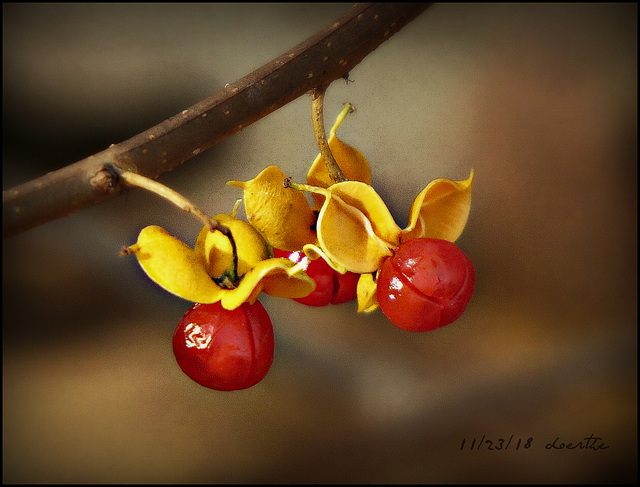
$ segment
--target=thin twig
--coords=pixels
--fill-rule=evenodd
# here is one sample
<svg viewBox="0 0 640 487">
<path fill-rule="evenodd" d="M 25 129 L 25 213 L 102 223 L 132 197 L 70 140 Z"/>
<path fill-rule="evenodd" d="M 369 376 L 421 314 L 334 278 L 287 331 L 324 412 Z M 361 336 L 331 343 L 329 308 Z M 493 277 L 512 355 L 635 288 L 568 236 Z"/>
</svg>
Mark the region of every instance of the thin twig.
<svg viewBox="0 0 640 487">
<path fill-rule="evenodd" d="M 166 199 L 182 210 L 193 215 L 197 218 L 211 231 L 219 229 L 221 224 L 215 220 L 209 217 L 199 208 L 179 193 L 168 187 L 154 180 L 129 171 L 122 171 L 117 174 L 127 186 L 134 187 L 140 187 L 156 194 Z"/>
<path fill-rule="evenodd" d="M 123 186 L 106 168 L 108 164 L 152 178 L 170 170 L 222 140 L 313 89 L 330 83 L 346 74 L 366 56 L 431 5 L 429 4 L 405 3 L 376 3 L 372 4 L 357 4 L 346 14 L 327 27 L 294 48 L 236 82 L 228 85 L 219 92 L 140 134 L 75 163 L 3 192 L 3 237 L 7 237 L 114 197 L 123 191 Z"/>
<path fill-rule="evenodd" d="M 169 201 L 182 210 L 193 215 L 201 221 L 210 232 L 219 231 L 229 240 L 232 250 L 232 261 L 231 268 L 216 280 L 219 284 L 227 286 L 232 286 L 236 285 L 239 277 L 237 274 L 238 262 L 238 256 L 236 243 L 231 231 L 227 226 L 208 216 L 198 207 L 179 193 L 168 187 L 156 181 L 141 175 L 128 171 L 123 171 L 112 165 L 107 165 L 104 169 L 108 172 L 117 180 L 122 182 L 128 187 L 138 187 L 149 191 Z M 121 255 L 125 255 L 130 253 L 127 248 L 122 250 Z"/>
<path fill-rule="evenodd" d="M 328 170 L 330 177 L 334 183 L 346 181 L 347 179 L 341 169 L 338 165 L 328 145 L 324 123 L 324 114 L 323 110 L 324 104 L 324 96 L 327 86 L 325 85 L 314 89 L 312 93 L 312 113 L 314 130 L 320 151 Z"/>
</svg>

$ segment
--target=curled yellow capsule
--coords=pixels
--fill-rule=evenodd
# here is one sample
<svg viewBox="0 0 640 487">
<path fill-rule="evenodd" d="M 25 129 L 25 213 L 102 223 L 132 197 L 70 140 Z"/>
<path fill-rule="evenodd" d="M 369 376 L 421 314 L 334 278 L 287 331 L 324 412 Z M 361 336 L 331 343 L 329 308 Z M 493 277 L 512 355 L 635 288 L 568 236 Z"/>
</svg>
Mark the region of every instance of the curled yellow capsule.
<svg viewBox="0 0 640 487">
<path fill-rule="evenodd" d="M 468 178 L 462 181 L 454 181 L 444 178 L 437 179 L 428 184 L 419 194 L 414 201 L 410 211 L 409 225 L 403 230 L 400 238 L 402 242 L 415 238 L 427 237 L 441 239 L 455 242 L 462 233 L 467 222 L 470 211 L 473 174 L 473 169 Z"/>
<path fill-rule="evenodd" d="M 226 215 L 218 215 L 217 219 L 231 230 L 234 239 L 237 243 L 238 262 L 236 282 L 216 282 L 229 268 L 233 259 L 228 237 L 218 231 L 212 232 L 205 226 L 200 233 L 195 250 L 157 226 L 147 226 L 140 232 L 137 242 L 126 249 L 125 253 L 134 253 L 148 277 L 169 292 L 186 300 L 201 303 L 212 303 L 220 301 L 225 309 L 234 310 L 245 302 L 253 303 L 262 291 L 278 297 L 295 298 L 305 297 L 315 289 L 315 281 L 309 277 L 301 266 L 283 258 L 269 258 L 268 246 L 260 234 L 247 223 Z"/>
<path fill-rule="evenodd" d="M 333 185 L 326 189 L 297 184 L 300 189 L 304 189 L 324 196 L 325 200 L 318 216 L 316 227 L 318 242 L 323 254 L 335 269 L 343 269 L 356 273 L 372 272 L 378 269 L 383 259 L 393 254 L 393 248 L 399 244 L 400 230 L 381 198 L 369 185 L 356 181 L 347 181 Z"/>
<path fill-rule="evenodd" d="M 128 248 L 128 251 L 134 253 L 140 265 L 147 275 L 157 284 L 169 292 L 190 301 L 204 303 L 211 303 L 216 302 L 220 299 L 222 290 L 211 278 L 203 264 L 202 256 L 178 239 L 172 236 L 165 230 L 158 226 L 153 225 L 146 227 L 140 232 L 136 243 Z"/>
<path fill-rule="evenodd" d="M 287 178 L 283 171 L 276 166 L 269 166 L 253 179 L 245 182 L 235 181 L 229 181 L 227 184 L 242 188 L 244 192 L 245 211 L 249 222 L 263 235 L 267 242 L 275 248 L 283 250 L 299 250 L 306 244 L 316 242 L 316 236 L 312 229 L 315 222 L 315 216 L 304 194 L 300 192 L 284 186 L 284 182 Z"/>
<path fill-rule="evenodd" d="M 237 274 L 242 275 L 246 273 L 254 267 L 261 261 L 269 258 L 270 254 L 267 242 L 253 226 L 246 222 L 225 214 L 215 215 L 214 219 L 224 225 L 230 230 L 236 244 L 238 260 Z M 211 232 L 204 226 L 197 237 L 195 248 L 196 253 L 204 258 L 207 271 L 210 276 L 219 277 L 232 266 L 233 254 L 231 243 L 228 237 L 218 231 Z"/>
</svg>

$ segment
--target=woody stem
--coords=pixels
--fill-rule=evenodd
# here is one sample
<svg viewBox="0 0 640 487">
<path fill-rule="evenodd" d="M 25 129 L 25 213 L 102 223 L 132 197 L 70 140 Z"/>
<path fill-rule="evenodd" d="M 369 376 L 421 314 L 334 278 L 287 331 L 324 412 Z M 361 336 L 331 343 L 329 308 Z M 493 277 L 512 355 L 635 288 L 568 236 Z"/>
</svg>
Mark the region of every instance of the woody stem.
<svg viewBox="0 0 640 487">
<path fill-rule="evenodd" d="M 312 95 L 312 113 L 314 130 L 321 154 L 326 164 L 330 176 L 334 183 L 346 181 L 347 179 L 335 160 L 328 144 L 325 131 L 323 110 L 324 100 L 324 94 L 328 85 L 323 85 L 313 90 Z"/>
</svg>

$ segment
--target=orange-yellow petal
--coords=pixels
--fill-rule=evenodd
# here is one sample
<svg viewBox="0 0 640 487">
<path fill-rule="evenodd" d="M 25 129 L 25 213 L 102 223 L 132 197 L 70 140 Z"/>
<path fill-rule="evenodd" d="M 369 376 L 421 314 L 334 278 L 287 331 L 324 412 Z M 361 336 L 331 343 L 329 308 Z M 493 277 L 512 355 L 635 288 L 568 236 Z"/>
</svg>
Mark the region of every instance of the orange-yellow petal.
<svg viewBox="0 0 640 487">
<path fill-rule="evenodd" d="M 129 247 L 129 251 L 135 254 L 142 268 L 151 279 L 163 288 L 173 294 L 190 301 L 204 303 L 210 303 L 217 302 L 220 298 L 221 288 L 212 281 L 203 264 L 201 257 L 187 245 L 169 234 L 159 226 L 148 226 L 141 231 L 135 244 Z"/>
<path fill-rule="evenodd" d="M 315 281 L 298 265 L 287 259 L 281 258 L 272 258 L 260 262 L 250 271 L 245 275 L 235 289 L 223 289 L 221 295 L 221 305 L 226 309 L 235 309 L 244 302 L 254 303 L 261 291 L 276 297 L 292 298 L 305 297 L 315 289 Z"/>
<path fill-rule="evenodd" d="M 348 180 L 359 181 L 369 184 L 371 183 L 371 173 L 369 165 L 364 155 L 350 145 L 343 142 L 337 137 L 336 132 L 338 128 L 346 116 L 352 109 L 351 105 L 347 104 L 338 117 L 329 134 L 328 145 L 335 160 L 345 176 Z M 307 184 L 315 186 L 327 188 L 334 183 L 329 174 L 324 158 L 319 154 L 313 163 L 307 175 Z M 313 196 L 316 203 L 316 209 L 320 208 L 324 200 L 321 195 L 315 194 Z"/>
<path fill-rule="evenodd" d="M 238 266 L 237 271 L 238 275 L 245 274 L 261 261 L 267 259 L 270 255 L 267 243 L 262 236 L 253 226 L 246 222 L 225 214 L 216 215 L 214 219 L 226 226 L 230 230 L 236 245 L 238 260 Z M 232 266 L 233 255 L 231 243 L 227 237 L 219 231 L 209 231 L 208 227 L 203 227 L 198 236 L 195 247 L 195 252 L 203 257 L 207 273 L 213 277 L 219 277 Z"/>
<path fill-rule="evenodd" d="M 466 224 L 470 210 L 473 169 L 468 179 L 461 181 L 454 181 L 444 178 L 437 179 L 431 182 L 415 199 L 410 212 L 409 224 L 401 233 L 401 242 L 414 238 L 435 238 L 447 240 L 453 242 L 460 236 Z"/>
<path fill-rule="evenodd" d="M 284 258 L 272 258 L 256 267 L 259 271 L 263 268 L 262 272 L 265 272 L 264 285 L 263 291 L 271 296 L 283 298 L 300 298 L 305 297 L 315 290 L 316 284 L 314 280 L 308 275 L 300 265 L 292 265 L 292 262 Z"/>
<path fill-rule="evenodd" d="M 367 273 L 365 274 L 361 274 L 357 284 L 357 290 L 358 312 L 362 312 L 369 313 L 377 309 L 379 305 L 378 304 L 376 295 L 377 289 L 377 282 L 375 279 L 375 273 Z"/>
<path fill-rule="evenodd" d="M 331 186 L 325 190 L 321 188 L 308 188 L 325 196 L 326 200 L 319 214 L 316 227 L 319 245 L 326 256 L 340 267 L 355 273 L 364 273 L 376 271 L 384 258 L 393 254 L 392 249 L 398 246 L 400 230 L 381 198 L 368 184 L 355 181 L 348 181 Z"/>
<path fill-rule="evenodd" d="M 332 261 L 330 257 L 328 257 L 322 249 L 316 245 L 312 244 L 307 244 L 302 249 L 305 255 L 311 260 L 316 260 L 320 258 L 324 260 L 331 268 L 342 274 L 346 273 L 347 269 L 341 265 L 336 262 Z"/>
<path fill-rule="evenodd" d="M 346 204 L 351 206 L 360 210 L 371 223 L 374 233 L 391 246 L 398 246 L 399 242 L 399 235 L 401 230 L 396 223 L 386 205 L 382 199 L 378 194 L 370 185 L 356 181 L 346 181 L 332 186 L 329 189 L 333 195 L 338 197 L 343 200 Z"/>
<path fill-rule="evenodd" d="M 311 228 L 315 221 L 315 216 L 304 194 L 300 192 L 284 186 L 285 175 L 277 166 L 269 166 L 255 178 L 247 182 L 231 181 L 227 183 L 244 189 L 244 197 L 245 209 L 248 221 L 263 235 L 267 242 L 275 248 L 286 250 L 300 250 L 305 244 L 316 242 L 316 237 Z"/>
</svg>

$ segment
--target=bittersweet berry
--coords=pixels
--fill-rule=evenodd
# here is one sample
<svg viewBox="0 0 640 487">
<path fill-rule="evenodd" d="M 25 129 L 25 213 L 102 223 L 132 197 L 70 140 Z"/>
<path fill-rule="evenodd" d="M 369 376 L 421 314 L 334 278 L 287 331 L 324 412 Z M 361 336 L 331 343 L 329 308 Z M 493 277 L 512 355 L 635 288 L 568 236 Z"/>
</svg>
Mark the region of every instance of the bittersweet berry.
<svg viewBox="0 0 640 487">
<path fill-rule="evenodd" d="M 177 326 L 173 336 L 173 349 L 175 357 L 183 372 L 200 385 L 216 390 L 223 391 L 246 389 L 260 382 L 267 374 L 272 364 L 274 355 L 274 338 L 272 324 L 268 314 L 258 300 L 253 304 L 245 303 L 233 310 L 224 309 L 219 302 L 211 304 L 195 304 L 185 314 Z"/>
<path fill-rule="evenodd" d="M 306 297 L 294 299 L 296 301 L 306 305 L 319 307 L 331 304 L 339 304 L 350 301 L 356 298 L 357 284 L 360 275 L 350 272 L 342 274 L 333 269 L 321 258 L 314 260 L 309 259 L 302 251 L 289 252 L 278 249 L 274 249 L 274 253 L 275 257 L 285 257 L 293 262 L 302 264 L 306 273 L 316 282 L 316 289 Z"/>
<path fill-rule="evenodd" d="M 446 240 L 426 238 L 418 238 L 405 241 L 392 256 L 383 261 L 377 281 L 377 300 L 383 313 L 395 326 L 408 331 L 427 331 L 447 325 L 458 319 L 467 307 L 475 288 L 475 270 L 469 257 L 455 244 Z"/>
</svg>

